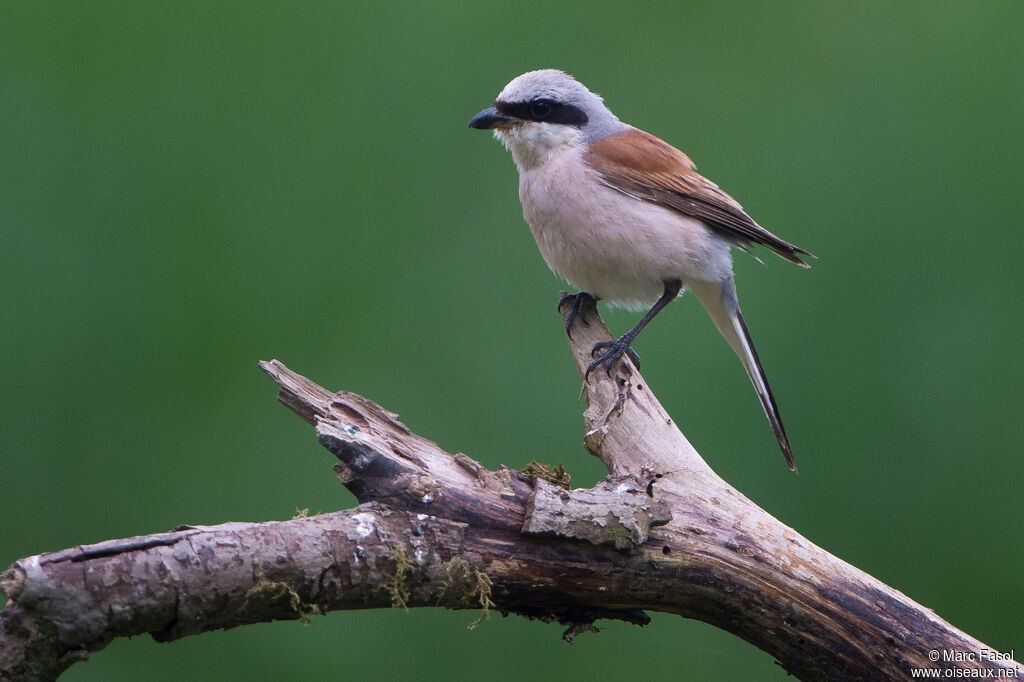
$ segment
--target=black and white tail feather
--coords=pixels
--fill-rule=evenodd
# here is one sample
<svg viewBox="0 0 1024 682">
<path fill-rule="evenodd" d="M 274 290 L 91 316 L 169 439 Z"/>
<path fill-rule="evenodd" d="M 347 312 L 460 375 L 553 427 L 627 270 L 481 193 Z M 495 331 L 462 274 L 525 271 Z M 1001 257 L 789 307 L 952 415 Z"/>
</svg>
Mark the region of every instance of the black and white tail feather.
<svg viewBox="0 0 1024 682">
<path fill-rule="evenodd" d="M 688 287 L 699 299 L 718 329 L 742 362 L 759 398 L 765 413 L 772 427 L 789 469 L 797 473 L 794 456 L 773 394 L 748 328 L 739 308 L 734 282 L 731 278 L 723 283 L 704 282 L 689 283 Z"/>
</svg>

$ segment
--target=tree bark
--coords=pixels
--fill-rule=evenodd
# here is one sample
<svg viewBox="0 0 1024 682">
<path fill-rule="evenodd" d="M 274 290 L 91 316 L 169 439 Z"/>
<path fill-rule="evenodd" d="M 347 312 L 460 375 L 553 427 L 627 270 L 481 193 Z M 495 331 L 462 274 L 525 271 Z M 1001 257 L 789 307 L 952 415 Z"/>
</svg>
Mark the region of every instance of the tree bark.
<svg viewBox="0 0 1024 682">
<path fill-rule="evenodd" d="M 307 618 L 333 610 L 391 607 L 442 607 L 518 614 L 567 624 L 567 640 L 603 617 L 644 624 L 649 609 L 699 619 L 737 635 L 774 656 L 782 667 L 802 680 L 912 680 L 913 669 L 936 669 L 941 677 L 1022 677 L 1020 664 L 963 633 L 892 588 L 826 552 L 768 514 L 717 476 L 687 441 L 627 358 L 611 374 L 596 370 L 584 383 L 586 448 L 606 465 L 610 476 L 594 488 L 569 490 L 564 476 L 543 467 L 491 471 L 462 453 L 450 454 L 408 429 L 397 416 L 360 395 L 326 390 L 275 361 L 260 364 L 279 386 L 279 400 L 315 427 L 319 442 L 339 458 L 334 471 L 361 503 L 355 509 L 280 522 L 184 526 L 169 532 L 78 547 L 19 560 L 0 576 L 0 587 L 11 599 L 0 615 L 0 678 L 48 681 L 119 636 L 150 633 L 158 642 L 248 623 Z M 612 338 L 591 308 L 588 322 L 574 326 L 569 344 L 582 377 L 594 343 Z"/>
</svg>

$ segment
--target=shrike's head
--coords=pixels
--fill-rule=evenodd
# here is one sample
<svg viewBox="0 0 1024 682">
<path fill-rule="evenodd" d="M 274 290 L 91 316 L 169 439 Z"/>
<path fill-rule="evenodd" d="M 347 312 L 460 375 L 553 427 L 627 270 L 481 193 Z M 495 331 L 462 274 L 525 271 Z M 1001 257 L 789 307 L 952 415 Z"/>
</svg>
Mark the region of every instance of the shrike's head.
<svg viewBox="0 0 1024 682">
<path fill-rule="evenodd" d="M 500 93 L 492 106 L 477 114 L 469 123 L 470 128 L 492 129 L 495 135 L 511 152 L 520 169 L 528 168 L 542 162 L 549 152 L 565 145 L 574 146 L 583 145 L 626 128 L 604 104 L 601 97 L 591 92 L 570 75 L 558 70 L 546 69 L 522 74 L 510 82 Z"/>
</svg>

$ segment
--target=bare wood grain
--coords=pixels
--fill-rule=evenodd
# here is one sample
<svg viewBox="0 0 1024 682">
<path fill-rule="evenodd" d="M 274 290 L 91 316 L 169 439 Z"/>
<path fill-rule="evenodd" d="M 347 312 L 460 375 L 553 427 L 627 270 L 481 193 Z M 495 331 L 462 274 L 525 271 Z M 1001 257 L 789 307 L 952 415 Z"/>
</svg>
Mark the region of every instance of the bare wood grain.
<svg viewBox="0 0 1024 682">
<path fill-rule="evenodd" d="M 463 453 L 450 454 L 407 428 L 396 415 L 364 397 L 344 391 L 330 392 L 273 360 L 260 365 L 279 386 L 279 400 L 314 427 L 320 443 L 336 456 L 335 472 L 361 503 L 356 509 L 281 522 L 224 524 L 112 541 L 21 559 L 0 576 L 0 587 L 11 599 L 0 615 L 0 678 L 48 681 L 119 636 L 149 633 L 160 642 L 215 629 L 279 619 L 304 619 L 329 610 L 426 606 L 499 611 L 566 623 L 568 638 L 604 617 L 647 623 L 646 611 L 668 612 L 718 625 L 773 655 L 786 670 L 803 680 L 910 680 L 912 668 L 978 669 L 1008 676 L 1024 675 L 1013 660 L 985 660 L 982 653 L 991 650 L 899 592 L 826 552 L 777 520 L 719 478 L 697 454 L 628 360 L 609 376 L 596 371 L 585 384 L 585 446 L 608 467 L 609 479 L 589 490 L 568 490 L 508 468 L 491 471 Z M 611 338 L 593 309 L 587 325 L 576 324 L 569 344 L 582 377 L 593 343 Z M 964 653 L 964 661 L 930 661 L 929 651 Z"/>
</svg>

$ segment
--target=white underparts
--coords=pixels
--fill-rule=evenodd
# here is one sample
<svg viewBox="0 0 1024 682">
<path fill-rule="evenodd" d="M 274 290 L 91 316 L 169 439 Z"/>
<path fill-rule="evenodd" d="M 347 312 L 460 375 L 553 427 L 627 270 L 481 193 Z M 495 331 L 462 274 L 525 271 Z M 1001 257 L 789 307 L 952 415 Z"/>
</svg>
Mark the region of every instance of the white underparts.
<svg viewBox="0 0 1024 682">
<path fill-rule="evenodd" d="M 688 281 L 723 281 L 732 275 L 730 244 L 699 221 L 608 186 L 583 159 L 583 143 L 575 129 L 565 126 L 533 123 L 498 132 L 498 136 L 511 151 L 520 173 L 520 196 L 525 217 L 547 264 L 572 284 L 608 302 L 637 309 L 649 306 L 663 294 L 665 281 L 680 278 L 686 287 Z"/>
</svg>

